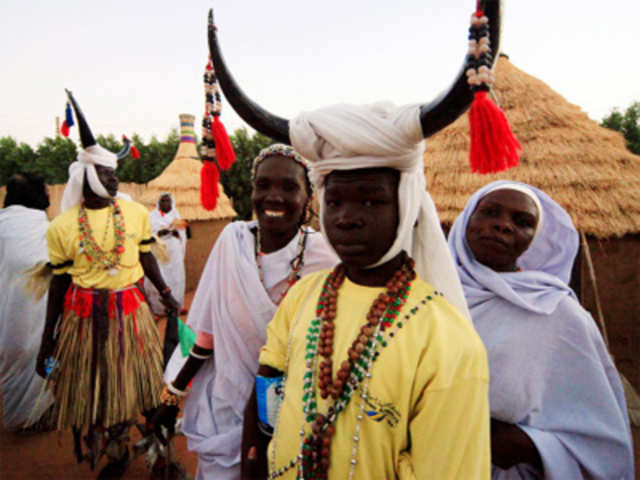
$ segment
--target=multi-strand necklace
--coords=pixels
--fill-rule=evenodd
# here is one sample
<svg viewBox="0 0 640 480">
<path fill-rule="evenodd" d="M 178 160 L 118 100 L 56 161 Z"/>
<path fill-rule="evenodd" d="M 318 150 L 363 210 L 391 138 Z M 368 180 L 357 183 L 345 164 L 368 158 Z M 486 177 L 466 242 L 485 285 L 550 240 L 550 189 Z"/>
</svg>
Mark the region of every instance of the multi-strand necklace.
<svg viewBox="0 0 640 480">
<path fill-rule="evenodd" d="M 326 277 L 316 306 L 315 317 L 308 328 L 305 352 L 306 369 L 304 373 L 302 399 L 304 420 L 300 430 L 301 442 L 299 456 L 277 471 L 272 464 L 270 478 L 276 478 L 297 464 L 297 479 L 326 479 L 330 465 L 331 443 L 337 417 L 347 406 L 356 390 L 363 384 L 361 410 L 364 409 L 371 367 L 381 348 L 386 347 L 385 331 L 393 326 L 400 312 L 408 297 L 415 274 L 413 260 L 404 254 L 402 265 L 387 283 L 385 291 L 378 296 L 371 306 L 366 318 L 367 322 L 363 325 L 348 351 L 347 358 L 342 362 L 334 380 L 332 373 L 333 368 L 332 355 L 338 292 L 345 278 L 345 265 L 339 265 Z M 317 407 L 316 386 L 322 398 L 332 398 L 333 402 L 326 414 L 319 413 Z M 358 423 L 354 437 L 350 477 L 355 466 L 360 423 Z M 305 428 L 306 424 L 310 426 L 310 433 Z M 394 332 L 388 334 L 393 337 Z"/>
<path fill-rule="evenodd" d="M 94 237 L 93 232 L 88 217 L 86 207 L 83 201 L 78 212 L 79 236 L 79 253 L 84 253 L 88 261 L 109 271 L 109 275 L 113 276 L 117 274 L 121 256 L 124 251 L 125 227 L 124 219 L 119 204 L 114 200 L 110 200 L 109 206 L 112 212 L 108 213 L 102 242 L 105 246 L 110 222 L 113 222 L 114 245 L 111 251 L 106 252 L 99 246 Z"/>
<path fill-rule="evenodd" d="M 284 291 L 280 295 L 278 299 L 275 303 L 279 305 L 286 295 L 291 287 L 300 279 L 300 272 L 304 264 L 304 254 L 308 232 L 302 227 L 299 233 L 299 238 L 296 250 L 296 254 L 290 263 L 290 270 L 287 276 L 287 284 Z M 260 257 L 265 255 L 262 251 L 260 228 L 258 224 L 256 232 L 254 245 L 255 255 L 255 259 L 258 271 L 260 281 L 266 290 Z"/>
</svg>

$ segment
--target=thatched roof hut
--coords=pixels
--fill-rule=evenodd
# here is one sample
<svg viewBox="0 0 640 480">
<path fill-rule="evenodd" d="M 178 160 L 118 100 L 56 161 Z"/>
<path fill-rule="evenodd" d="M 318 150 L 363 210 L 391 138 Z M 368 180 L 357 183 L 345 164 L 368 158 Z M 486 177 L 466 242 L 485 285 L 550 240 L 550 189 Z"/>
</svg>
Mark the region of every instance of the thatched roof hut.
<svg viewBox="0 0 640 480">
<path fill-rule="evenodd" d="M 205 210 L 200 204 L 200 172 L 202 165 L 196 148 L 194 132 L 193 128 L 195 117 L 189 114 L 179 114 L 181 128 L 180 133 L 181 140 L 173 160 L 160 175 L 146 185 L 144 192 L 137 200 L 146 206 L 151 210 L 155 207 L 157 199 L 162 192 L 168 192 L 172 194 L 182 217 L 187 220 L 196 220 L 229 219 L 235 217 L 236 213 L 229 199 L 224 192 L 223 185 L 219 185 L 220 196 L 216 208 L 211 211 Z"/>
<path fill-rule="evenodd" d="M 220 232 L 236 215 L 230 200 L 224 192 L 223 186 L 219 184 L 220 195 L 216 207 L 213 211 L 205 210 L 200 203 L 200 172 L 202 165 L 196 148 L 194 126 L 195 116 L 188 114 L 180 114 L 180 143 L 173 160 L 160 175 L 146 185 L 144 192 L 136 199 L 150 210 L 154 209 L 158 198 L 162 192 L 168 192 L 172 194 L 181 217 L 189 222 L 192 237 L 188 240 L 185 260 L 186 272 L 186 291 L 195 289 L 211 249 Z"/>
<path fill-rule="evenodd" d="M 495 97 L 505 112 L 515 134 L 523 148 L 519 166 L 508 171 L 490 175 L 471 174 L 468 161 L 469 143 L 468 115 L 464 115 L 451 125 L 428 140 L 425 155 L 425 170 L 429 190 L 434 197 L 445 229 L 449 228 L 469 198 L 477 189 L 496 179 L 511 179 L 525 182 L 544 190 L 566 209 L 583 238 L 582 247 L 574 268 L 572 284 L 583 304 L 599 322 L 619 370 L 640 390 L 640 262 L 640 156 L 628 152 L 621 134 L 602 127 L 540 80 L 517 68 L 504 56 L 498 60 L 496 71 Z M 640 469 L 640 429 L 634 427 L 637 469 Z"/>
<path fill-rule="evenodd" d="M 497 179 L 513 179 L 531 184 L 547 192 L 567 210 L 579 230 L 598 238 L 621 237 L 625 235 L 640 232 L 640 157 L 629 152 L 620 133 L 601 127 L 577 106 L 571 104 L 542 81 L 516 67 L 503 55 L 497 62 L 494 92 L 523 148 L 519 167 L 507 171 L 490 175 L 471 174 L 468 161 L 469 143 L 468 115 L 464 115 L 451 125 L 428 140 L 425 155 L 425 170 L 429 189 L 437 205 L 443 223 L 450 225 L 460 212 L 470 195 L 485 184 Z"/>
</svg>

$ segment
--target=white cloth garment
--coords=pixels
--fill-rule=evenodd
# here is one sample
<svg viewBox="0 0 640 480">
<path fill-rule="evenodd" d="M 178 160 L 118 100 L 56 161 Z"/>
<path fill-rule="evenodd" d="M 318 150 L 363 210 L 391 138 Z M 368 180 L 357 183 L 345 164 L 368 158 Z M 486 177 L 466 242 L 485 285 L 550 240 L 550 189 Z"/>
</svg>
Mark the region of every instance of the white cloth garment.
<svg viewBox="0 0 640 480">
<path fill-rule="evenodd" d="M 91 189 L 95 194 L 103 198 L 112 198 L 100 181 L 96 172 L 95 165 L 99 165 L 113 169 L 117 168 L 117 155 L 105 149 L 99 145 L 96 144 L 81 150 L 78 153 L 77 160 L 69 165 L 69 178 L 66 184 L 61 203 L 61 212 L 64 212 L 81 202 L 83 199 L 83 184 L 85 172 Z M 119 193 L 115 196 L 130 199 L 128 195 Z"/>
<path fill-rule="evenodd" d="M 32 209 L 19 205 L 13 205 L 0 210 L 0 293 L 0 393 L 3 409 L 3 426 L 7 429 L 15 429 L 27 427 L 30 420 L 34 421 L 40 418 L 53 400 L 50 394 L 40 396 L 43 381 L 35 372 L 35 366 L 45 322 L 47 295 L 38 301 L 29 297 L 24 290 L 25 271 L 40 262 L 48 262 L 48 255 L 46 233 L 49 223 L 43 210 Z"/>
<path fill-rule="evenodd" d="M 542 458 L 544 469 L 543 475 L 524 463 L 505 470 L 494 466 L 492 478 L 496 480 L 545 479 L 554 480 L 577 479 L 615 479 L 632 480 L 633 476 L 633 449 L 623 390 L 618 374 L 595 323 L 588 312 L 581 307 L 568 283 L 578 248 L 578 235 L 567 213 L 544 192 L 529 186 L 538 198 L 544 213 L 544 221 L 530 247 L 519 259 L 520 272 L 498 273 L 476 261 L 465 239 L 467 224 L 479 201 L 497 185 L 505 187 L 511 182 L 501 181 L 487 185 L 472 196 L 450 231 L 449 244 L 460 274 L 474 325 L 487 348 L 490 370 L 490 405 L 492 417 L 518 426 L 533 440 Z"/>
<path fill-rule="evenodd" d="M 259 350 L 266 341 L 266 326 L 278 308 L 274 302 L 287 287 L 290 262 L 295 258 L 300 232 L 284 248 L 260 257 L 266 290 L 260 280 L 255 258 L 255 238 L 250 229 L 257 227 L 257 222 L 240 222 L 232 222 L 224 229 L 213 248 L 201 277 L 186 323 L 196 332 L 203 331 L 214 336 L 214 358 L 204 363 L 195 377 L 184 407 L 183 430 L 188 439 L 188 448 L 199 455 L 197 479 L 239 479 L 243 412 L 252 390 L 258 365 Z M 333 266 L 338 261 L 328 249 L 320 234 L 309 230 L 301 275 Z M 173 355 L 180 355 L 177 348 Z"/>
<path fill-rule="evenodd" d="M 390 103 L 382 102 L 366 106 L 348 105 L 337 105 L 301 114 L 290 122 L 290 135 L 294 148 L 311 162 L 310 177 L 318 192 L 321 225 L 324 211 L 324 179 L 331 171 L 386 167 L 392 168 L 401 172 L 398 191 L 399 199 L 399 224 L 395 242 L 390 249 L 373 267 L 394 258 L 400 251 L 406 250 L 415 261 L 417 274 L 443 294 L 461 313 L 470 318 L 458 276 L 450 255 L 434 203 L 426 189 L 423 160 L 424 143 L 420 121 L 418 105 L 396 107 Z"/>
<path fill-rule="evenodd" d="M 173 221 L 181 219 L 172 194 L 164 192 L 158 198 L 155 209 L 150 214 L 153 235 L 157 237 L 159 231 L 165 229 L 176 230 L 180 237 L 176 237 L 172 234 L 159 237 L 166 245 L 170 260 L 166 263 L 158 261 L 158 265 L 163 278 L 181 307 L 184 303 L 185 287 L 185 269 L 184 260 L 186 248 L 186 234 L 185 229 L 176 229 L 172 227 Z M 166 311 L 160 299 L 159 292 L 145 276 L 145 289 L 152 311 L 156 314 L 162 314 Z M 166 195 L 171 198 L 171 210 L 163 215 L 159 208 L 159 199 Z"/>
</svg>

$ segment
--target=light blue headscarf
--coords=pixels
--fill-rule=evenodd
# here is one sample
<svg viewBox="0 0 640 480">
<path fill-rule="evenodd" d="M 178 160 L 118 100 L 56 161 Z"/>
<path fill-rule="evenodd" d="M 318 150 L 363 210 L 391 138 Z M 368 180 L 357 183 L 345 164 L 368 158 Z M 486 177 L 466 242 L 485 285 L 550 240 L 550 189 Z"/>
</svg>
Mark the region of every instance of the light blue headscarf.
<svg viewBox="0 0 640 480">
<path fill-rule="evenodd" d="M 551 480 L 587 478 L 633 480 L 633 451 L 623 389 L 618 374 L 595 323 L 588 312 L 581 307 L 568 285 L 574 260 L 578 250 L 578 235 L 567 213 L 548 196 L 539 190 L 521 183 L 501 181 L 491 183 L 474 194 L 452 227 L 449 243 L 469 306 L 473 323 L 487 350 L 490 372 L 489 400 L 492 418 L 517 425 L 534 443 L 542 460 L 544 471 L 541 477 L 530 465 L 522 463 L 505 470 L 493 467 L 492 480 L 530 480 L 542 478 Z M 490 191 L 511 186 L 536 196 L 542 211 L 542 222 L 532 243 L 519 259 L 520 272 L 498 273 L 476 261 L 465 239 L 467 224 L 479 201 Z"/>
<path fill-rule="evenodd" d="M 476 192 L 468 201 L 463 211 L 455 221 L 449 235 L 449 246 L 460 277 L 468 304 L 470 308 L 497 295 L 520 307 L 533 312 L 549 314 L 554 311 L 558 303 L 563 297 L 574 294 L 568 286 L 574 261 L 578 251 L 579 236 L 569 216 L 564 209 L 542 191 L 523 183 L 501 180 L 489 184 Z M 524 187 L 535 195 L 543 211 L 539 215 L 542 220 L 532 244 L 518 260 L 519 272 L 507 273 L 496 272 L 476 261 L 466 241 L 466 230 L 468 222 L 480 200 L 490 192 L 499 189 L 507 188 L 511 185 L 516 186 L 519 192 Z"/>
</svg>

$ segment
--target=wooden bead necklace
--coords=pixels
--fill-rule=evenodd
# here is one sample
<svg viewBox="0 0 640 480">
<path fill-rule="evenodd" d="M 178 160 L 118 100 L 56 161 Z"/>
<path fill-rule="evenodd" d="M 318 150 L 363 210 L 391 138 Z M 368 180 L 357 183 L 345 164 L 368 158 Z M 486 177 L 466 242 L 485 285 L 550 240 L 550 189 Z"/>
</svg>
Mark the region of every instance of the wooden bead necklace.
<svg viewBox="0 0 640 480">
<path fill-rule="evenodd" d="M 415 278 L 414 263 L 405 253 L 401 267 L 386 284 L 386 292 L 380 294 L 373 303 L 367 315 L 367 323 L 361 327 L 360 332 L 349 349 L 347 358 L 342 362 L 334 380 L 332 374 L 332 363 L 334 328 L 338 291 L 345 278 L 345 269 L 342 264 L 336 267 L 325 280 L 316 309 L 316 318 L 312 321 L 308 330 L 306 352 L 307 369 L 304 375 L 304 380 L 302 401 L 305 420 L 311 427 L 311 434 L 305 434 L 304 424 L 301 430 L 301 451 L 299 456 L 297 478 L 302 479 L 326 479 L 330 461 L 331 438 L 335 432 L 334 421 L 349 403 L 352 396 L 365 377 L 370 378 L 369 370 L 379 344 L 382 348 L 383 332 L 392 326 L 407 298 L 411 288 L 411 281 Z M 316 383 L 322 398 L 330 397 L 334 400 L 325 416 L 317 412 Z M 318 367 L 317 363 L 319 357 L 324 358 Z M 355 457 L 351 462 L 355 466 Z"/>
<path fill-rule="evenodd" d="M 361 423 L 364 417 L 364 412 L 368 391 L 368 386 L 373 364 L 378 358 L 382 349 L 386 347 L 388 343 L 407 323 L 423 307 L 442 294 L 436 291 L 428 294 L 394 322 L 391 328 L 385 328 L 386 332 L 382 331 L 383 325 L 379 323 L 371 339 L 373 355 L 367 359 L 366 365 L 362 370 L 363 381 L 360 395 L 361 401 L 353 438 L 353 444 L 350 463 L 349 479 L 353 479 L 357 462 L 357 455 Z M 305 423 L 311 423 L 317 415 L 307 415 L 300 429 L 301 444 L 300 453 L 285 465 L 277 469 L 275 463 L 275 453 L 277 449 L 278 423 L 275 428 L 272 453 L 270 460 L 269 479 L 273 480 L 282 476 L 298 464 L 298 479 L 313 477 L 310 471 L 305 473 L 300 471 L 304 455 L 304 451 L 309 449 L 310 442 L 306 441 Z M 305 376 L 305 389 L 307 389 L 307 380 L 309 376 L 309 368 L 314 372 L 317 364 L 316 359 L 306 354 L 307 369 Z M 333 423 L 337 417 L 336 403 L 329 410 L 328 418 Z M 290 334 L 285 364 L 285 373 L 288 369 L 292 336 Z M 321 430 L 333 435 L 335 428 L 333 424 L 324 424 Z M 320 318 L 315 318 L 312 323 L 316 326 L 320 325 Z M 327 470 L 331 460 L 323 460 Z M 329 447 L 331 439 L 322 441 Z M 297 322 L 292 325 L 291 332 L 295 330 Z M 282 383 L 286 384 L 287 378 L 286 372 Z M 340 403 L 339 407 L 343 410 L 346 404 Z M 330 458 L 330 450 L 324 450 L 329 455 L 325 458 Z M 353 391 L 357 389 L 359 385 L 355 385 Z M 307 422 L 307 418 L 312 421 Z"/>
</svg>

